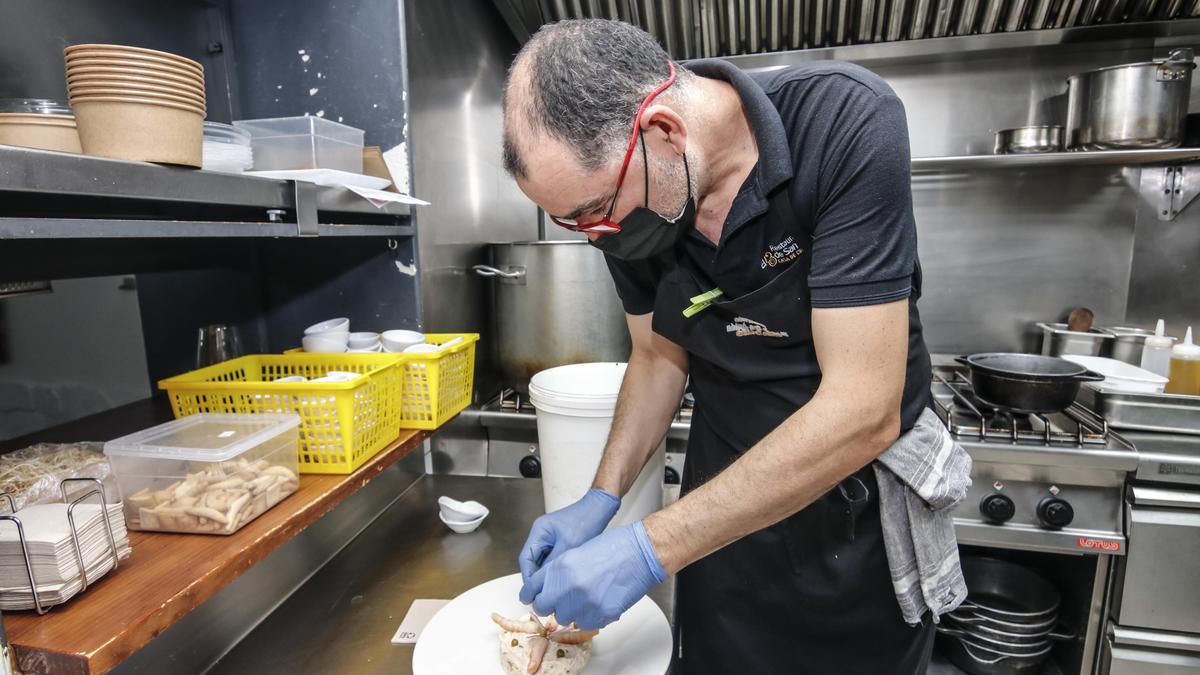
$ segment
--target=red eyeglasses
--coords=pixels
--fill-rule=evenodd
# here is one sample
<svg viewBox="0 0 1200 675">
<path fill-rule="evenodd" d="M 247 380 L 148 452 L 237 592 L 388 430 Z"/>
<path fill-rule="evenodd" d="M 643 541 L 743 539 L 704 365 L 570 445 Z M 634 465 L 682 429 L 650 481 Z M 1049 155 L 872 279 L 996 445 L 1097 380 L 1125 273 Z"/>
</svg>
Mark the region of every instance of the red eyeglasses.
<svg viewBox="0 0 1200 675">
<path fill-rule="evenodd" d="M 640 117 L 652 101 L 660 94 L 672 85 L 676 78 L 676 69 L 672 62 L 668 60 L 669 74 L 668 79 L 651 92 L 643 101 L 636 112 L 633 122 L 633 128 L 611 202 L 606 214 L 602 219 L 588 223 L 580 223 L 574 220 L 557 218 L 551 215 L 550 218 L 555 224 L 572 231 L 587 233 L 613 233 L 620 232 L 622 228 L 618 223 L 612 220 L 615 204 L 628 169 L 640 130 Z"/>
</svg>

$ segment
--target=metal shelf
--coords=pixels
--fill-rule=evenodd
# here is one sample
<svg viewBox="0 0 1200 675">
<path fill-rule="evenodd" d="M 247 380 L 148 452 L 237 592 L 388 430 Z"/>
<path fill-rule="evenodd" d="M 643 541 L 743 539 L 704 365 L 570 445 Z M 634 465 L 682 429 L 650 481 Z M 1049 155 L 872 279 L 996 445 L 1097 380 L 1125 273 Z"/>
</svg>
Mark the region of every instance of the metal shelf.
<svg viewBox="0 0 1200 675">
<path fill-rule="evenodd" d="M 21 238 L 183 237 L 405 236 L 413 235 L 408 205 L 389 204 L 379 209 L 344 188 L 109 159 L 0 145 L 0 199 L 5 205 L 0 212 L 0 239 Z"/>
<path fill-rule="evenodd" d="M 1200 161 L 1200 148 L 1175 148 L 1148 150 L 1126 150 L 997 155 L 979 155 L 912 158 L 912 173 L 929 173 L 971 169 L 1006 168 L 1023 168 L 1059 166 L 1136 165 L 1173 165 Z"/>
</svg>

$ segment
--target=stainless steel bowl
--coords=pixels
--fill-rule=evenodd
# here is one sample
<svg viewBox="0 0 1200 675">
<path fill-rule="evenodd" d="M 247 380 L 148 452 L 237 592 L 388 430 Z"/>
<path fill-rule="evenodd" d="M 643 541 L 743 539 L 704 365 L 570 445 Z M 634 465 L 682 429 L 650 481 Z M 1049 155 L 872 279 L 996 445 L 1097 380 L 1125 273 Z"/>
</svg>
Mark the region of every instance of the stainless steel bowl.
<svg viewBox="0 0 1200 675">
<path fill-rule="evenodd" d="M 1028 126 L 1002 130 L 996 134 L 995 146 L 994 150 L 995 154 L 1030 154 L 1062 151 L 1063 147 L 1064 131 L 1062 126 L 1056 125 L 1045 125 L 1043 126 Z"/>
</svg>

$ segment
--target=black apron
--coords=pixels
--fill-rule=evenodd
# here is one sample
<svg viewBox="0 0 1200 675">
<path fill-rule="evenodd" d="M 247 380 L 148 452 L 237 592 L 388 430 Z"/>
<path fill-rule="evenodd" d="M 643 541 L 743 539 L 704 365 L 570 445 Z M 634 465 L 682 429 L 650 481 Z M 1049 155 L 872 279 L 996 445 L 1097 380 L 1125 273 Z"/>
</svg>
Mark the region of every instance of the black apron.
<svg viewBox="0 0 1200 675">
<path fill-rule="evenodd" d="M 883 543 L 873 469 L 868 465 L 792 517 L 741 539 L 683 569 L 677 577 L 678 672 L 684 675 L 752 673 L 829 674 L 925 673 L 932 645 L 932 623 L 910 628 L 903 620 L 892 586 Z M 683 494 L 712 478 L 806 403 L 816 391 L 820 376 L 812 341 L 808 278 L 811 261 L 811 235 L 793 213 L 786 184 L 776 189 L 767 218 L 786 218 L 800 253 L 778 264 L 779 272 L 764 286 L 733 299 L 720 298 L 688 319 L 681 313 L 695 297 L 713 289 L 682 261 L 664 275 L 659 285 L 653 317 L 654 331 L 682 346 L 689 354 L 692 389 L 696 400 L 682 481 Z M 757 236 L 743 229 L 738 235 Z"/>
</svg>

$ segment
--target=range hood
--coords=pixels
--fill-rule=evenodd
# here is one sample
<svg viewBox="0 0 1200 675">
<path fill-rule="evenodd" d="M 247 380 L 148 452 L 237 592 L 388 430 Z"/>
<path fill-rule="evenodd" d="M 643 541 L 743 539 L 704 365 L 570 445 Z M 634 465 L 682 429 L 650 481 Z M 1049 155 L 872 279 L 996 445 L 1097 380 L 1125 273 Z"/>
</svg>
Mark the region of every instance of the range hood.
<svg viewBox="0 0 1200 675">
<path fill-rule="evenodd" d="M 945 37 L 1084 27 L 1098 25 L 1200 17 L 1200 0 L 966 0 L 492 0 L 517 38 L 522 43 L 543 24 L 564 19 L 593 17 L 623 20 L 638 25 L 657 37 L 674 59 L 708 58 L 849 45 Z"/>
</svg>

